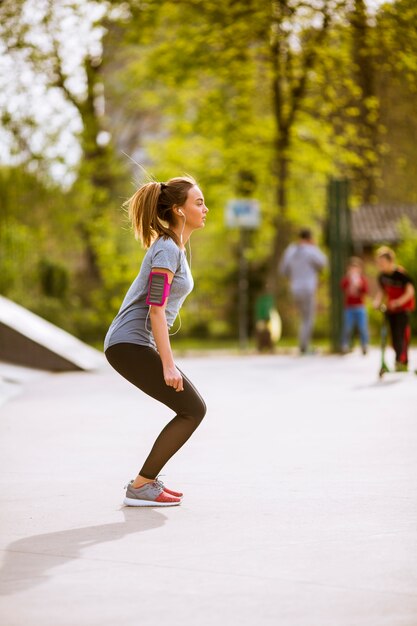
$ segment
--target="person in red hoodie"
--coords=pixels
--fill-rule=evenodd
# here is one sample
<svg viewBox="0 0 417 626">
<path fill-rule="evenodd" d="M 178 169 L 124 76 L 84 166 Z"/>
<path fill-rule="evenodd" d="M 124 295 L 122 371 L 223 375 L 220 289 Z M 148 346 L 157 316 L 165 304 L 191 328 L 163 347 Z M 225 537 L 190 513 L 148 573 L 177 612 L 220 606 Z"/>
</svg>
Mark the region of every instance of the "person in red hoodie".
<svg viewBox="0 0 417 626">
<path fill-rule="evenodd" d="M 353 333 L 356 327 L 359 333 L 363 355 L 366 354 L 368 346 L 368 325 L 367 312 L 363 302 L 368 291 L 368 282 L 363 273 L 363 263 L 361 259 L 357 257 L 351 257 L 348 264 L 345 276 L 341 279 L 341 287 L 344 293 L 344 324 L 342 338 L 342 352 L 346 353 L 349 351 Z"/>
<path fill-rule="evenodd" d="M 396 265 L 395 251 L 385 246 L 378 249 L 376 253 L 376 262 L 380 273 L 378 277 L 379 289 L 374 301 L 374 308 L 380 308 L 383 303 L 386 307 L 386 317 L 389 325 L 396 358 L 396 371 L 408 371 L 408 348 L 411 337 L 411 330 L 409 320 L 410 313 L 415 307 L 415 289 L 411 278 L 403 267 Z"/>
</svg>

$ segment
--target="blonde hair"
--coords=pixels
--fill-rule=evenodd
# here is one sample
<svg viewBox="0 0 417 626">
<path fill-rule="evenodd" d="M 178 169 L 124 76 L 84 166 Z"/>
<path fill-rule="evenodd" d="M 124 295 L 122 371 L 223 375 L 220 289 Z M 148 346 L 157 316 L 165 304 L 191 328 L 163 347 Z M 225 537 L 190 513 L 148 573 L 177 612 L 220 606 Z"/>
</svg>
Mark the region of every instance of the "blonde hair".
<svg viewBox="0 0 417 626">
<path fill-rule="evenodd" d="M 149 182 L 141 186 L 125 204 L 128 210 L 128 215 L 133 227 L 136 239 L 140 239 L 143 246 L 148 249 L 155 239 L 161 236 L 165 238 L 170 237 L 179 245 L 178 237 L 172 229 L 175 223 L 175 219 L 173 211 L 173 206 L 181 206 L 186 202 L 189 190 L 197 184 L 193 177 L 173 177 L 167 183 Z"/>
<path fill-rule="evenodd" d="M 383 258 L 384 258 L 390 261 L 394 261 L 396 257 L 395 251 L 386 246 L 381 246 L 383 247 L 378 248 L 375 254 L 376 259 Z"/>
</svg>

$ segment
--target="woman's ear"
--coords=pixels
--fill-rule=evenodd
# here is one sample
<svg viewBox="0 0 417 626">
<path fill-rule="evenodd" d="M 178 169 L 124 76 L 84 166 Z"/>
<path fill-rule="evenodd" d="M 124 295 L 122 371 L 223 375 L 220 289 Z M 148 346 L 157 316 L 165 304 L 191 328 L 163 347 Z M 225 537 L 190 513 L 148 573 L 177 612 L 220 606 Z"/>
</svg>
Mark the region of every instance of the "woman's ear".
<svg viewBox="0 0 417 626">
<path fill-rule="evenodd" d="M 175 214 L 179 215 L 183 217 L 185 217 L 185 215 L 181 207 L 177 205 L 173 205 L 172 209 L 175 213 Z"/>
</svg>

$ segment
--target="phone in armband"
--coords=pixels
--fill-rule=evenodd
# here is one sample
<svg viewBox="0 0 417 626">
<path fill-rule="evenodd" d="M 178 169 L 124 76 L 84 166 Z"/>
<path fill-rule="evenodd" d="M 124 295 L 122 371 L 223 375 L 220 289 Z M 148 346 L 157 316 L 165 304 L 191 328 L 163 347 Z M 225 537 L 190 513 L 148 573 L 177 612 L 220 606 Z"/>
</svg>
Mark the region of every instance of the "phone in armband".
<svg viewBox="0 0 417 626">
<path fill-rule="evenodd" d="M 168 281 L 168 277 L 166 273 L 160 272 L 151 271 L 149 279 L 148 294 L 147 292 L 146 304 L 156 306 L 164 306 L 170 292 L 170 285 Z"/>
</svg>

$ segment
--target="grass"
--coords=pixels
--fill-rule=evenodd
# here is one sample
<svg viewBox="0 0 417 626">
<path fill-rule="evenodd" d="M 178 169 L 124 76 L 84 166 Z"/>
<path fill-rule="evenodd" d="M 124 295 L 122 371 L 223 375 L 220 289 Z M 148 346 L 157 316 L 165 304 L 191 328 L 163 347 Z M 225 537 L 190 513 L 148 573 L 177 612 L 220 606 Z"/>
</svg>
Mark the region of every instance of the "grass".
<svg viewBox="0 0 417 626">
<path fill-rule="evenodd" d="M 204 338 L 180 337 L 172 337 L 171 342 L 173 350 L 178 354 L 185 353 L 200 352 L 257 353 L 257 349 L 256 342 L 254 338 L 249 339 L 245 348 L 241 350 L 238 339 Z M 281 338 L 275 346 L 274 353 L 286 353 L 296 351 L 298 346 L 297 339 L 290 337 Z M 318 338 L 314 343 L 314 347 L 322 351 L 329 351 L 329 340 L 326 338 Z"/>
<path fill-rule="evenodd" d="M 249 338 L 246 348 L 241 350 L 237 339 L 205 338 L 197 338 L 182 336 L 184 337 L 172 337 L 171 342 L 173 350 L 179 355 L 187 353 L 208 352 L 243 353 L 258 353 L 255 338 Z M 291 353 L 298 350 L 298 345 L 297 338 L 293 337 L 282 337 L 274 348 L 274 353 Z M 324 337 L 314 338 L 312 343 L 313 347 L 324 353 L 331 353 L 330 341 L 329 338 Z M 372 347 L 379 348 L 380 346 L 379 338 L 377 337 L 369 343 Z M 411 343 L 412 348 L 417 346 L 417 336 Z M 354 347 L 358 347 L 360 342 L 356 341 Z"/>
</svg>

